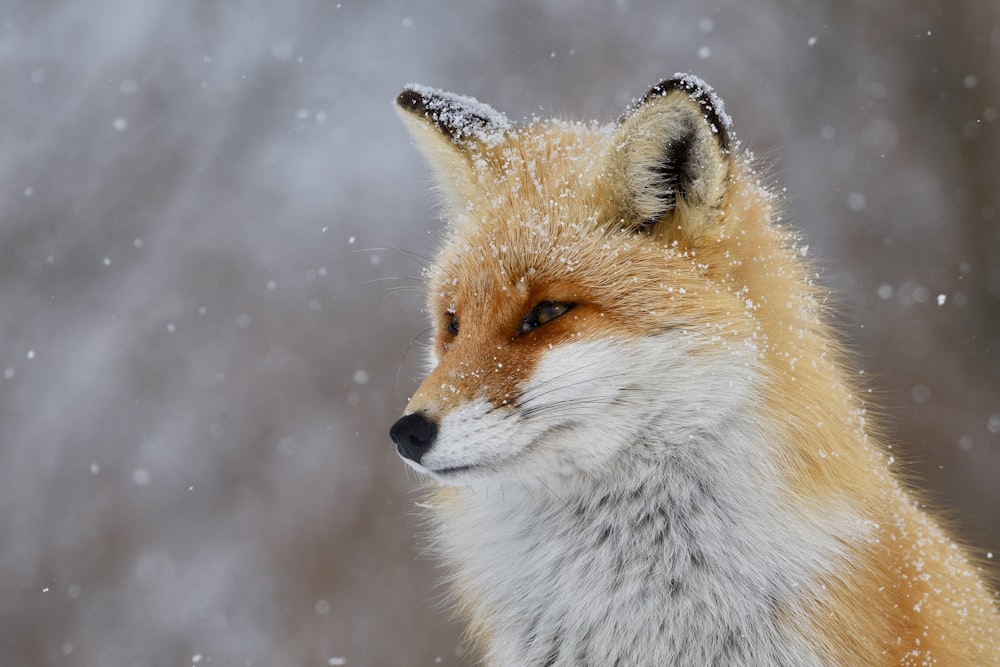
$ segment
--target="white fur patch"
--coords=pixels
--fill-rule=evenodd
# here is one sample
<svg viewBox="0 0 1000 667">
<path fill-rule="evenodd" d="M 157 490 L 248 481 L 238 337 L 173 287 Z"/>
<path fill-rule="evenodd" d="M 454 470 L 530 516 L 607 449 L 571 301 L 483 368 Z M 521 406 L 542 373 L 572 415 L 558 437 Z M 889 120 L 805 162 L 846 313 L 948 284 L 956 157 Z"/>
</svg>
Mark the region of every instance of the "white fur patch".
<svg viewBox="0 0 1000 667">
<path fill-rule="evenodd" d="M 654 337 L 626 341 L 602 340 L 567 344 L 546 354 L 513 408 L 493 409 L 479 401 L 449 414 L 440 422 L 438 441 L 422 461 L 439 479 L 467 487 L 435 517 L 440 550 L 465 588 L 463 597 L 474 600 L 491 639 L 490 658 L 497 665 L 725 664 L 820 665 L 822 660 L 802 637 L 806 629 L 786 624 L 801 616 L 802 600 L 822 595 L 816 582 L 843 553 L 842 539 L 856 538 L 861 530 L 851 515 L 833 508 L 822 522 L 806 521 L 784 504 L 778 448 L 754 415 L 757 396 L 754 348 L 733 348 L 694 332 L 672 330 Z M 462 472 L 440 472 L 468 465 Z"/>
<path fill-rule="evenodd" d="M 568 343 L 549 350 L 513 405 L 493 408 L 484 400 L 471 401 L 447 413 L 440 422 L 437 441 L 415 469 L 436 474 L 441 481 L 460 485 L 471 479 L 509 479 L 513 477 L 587 473 L 598 474 L 648 430 L 655 430 L 658 448 L 681 444 L 701 431 L 710 430 L 720 416 L 745 404 L 752 394 L 751 381 L 755 349 L 725 349 L 719 341 L 693 332 L 676 330 L 654 337 L 624 341 L 612 339 Z"/>
</svg>

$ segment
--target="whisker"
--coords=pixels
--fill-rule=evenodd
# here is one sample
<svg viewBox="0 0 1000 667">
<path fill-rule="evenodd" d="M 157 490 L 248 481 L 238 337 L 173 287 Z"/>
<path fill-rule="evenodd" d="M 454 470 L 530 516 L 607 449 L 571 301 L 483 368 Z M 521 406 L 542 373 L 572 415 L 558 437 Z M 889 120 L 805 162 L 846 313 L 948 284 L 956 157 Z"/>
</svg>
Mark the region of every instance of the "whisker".
<svg viewBox="0 0 1000 667">
<path fill-rule="evenodd" d="M 404 293 L 411 293 L 422 294 L 424 290 L 418 286 L 396 286 L 398 287 L 387 288 L 383 296 L 384 297 L 392 296 Z"/>
<path fill-rule="evenodd" d="M 559 391 L 592 382 L 607 380 L 612 380 L 623 375 L 619 373 L 612 373 L 605 375 L 591 376 L 579 381 L 569 383 L 549 388 L 544 391 L 531 391 L 526 392 L 521 396 L 520 403 L 522 405 L 546 395 Z M 565 378 L 569 373 L 561 377 Z M 537 387 L 532 387 L 533 390 Z"/>
<path fill-rule="evenodd" d="M 555 498 L 565 507 L 569 506 L 568 505 L 567 501 L 560 496 L 550 487 L 546 483 L 540 476 L 537 481 Z"/>
<path fill-rule="evenodd" d="M 428 327 L 416 335 L 407 346 L 404 351 L 402 356 L 399 361 L 397 368 L 396 383 L 396 389 L 399 389 L 401 371 L 407 355 L 413 346 L 418 343 L 418 340 L 429 332 L 433 330 L 433 327 Z"/>
<path fill-rule="evenodd" d="M 433 263 L 432 259 L 425 255 L 412 251 L 407 250 L 394 246 L 384 247 L 360 248 L 354 252 L 368 252 L 385 251 L 389 250 L 401 253 L 414 261 L 424 269 L 428 269 Z"/>
<path fill-rule="evenodd" d="M 546 380 L 538 384 L 531 389 L 538 389 L 543 388 L 553 383 L 561 380 L 575 373 L 584 371 L 600 363 L 598 360 L 589 364 L 582 366 L 576 367 L 562 374 Z"/>
<path fill-rule="evenodd" d="M 521 403 L 519 412 L 513 413 L 524 419 L 535 419 L 556 416 L 561 419 L 565 419 L 571 416 L 588 417 L 593 416 L 593 412 L 580 411 L 592 407 L 606 407 L 613 402 L 618 404 L 636 408 L 646 407 L 648 403 L 637 399 L 645 395 L 656 396 L 660 393 L 654 390 L 631 386 L 618 388 L 612 391 L 601 394 L 595 395 L 554 400 L 539 404 Z"/>
<path fill-rule="evenodd" d="M 554 418 L 548 420 L 537 416 L 533 417 L 535 423 L 559 425 L 570 420 L 582 420 L 590 418 L 594 416 L 595 412 L 560 412 L 553 416 Z"/>
<path fill-rule="evenodd" d="M 580 406 L 580 408 L 568 408 L 533 414 L 524 418 L 537 422 L 566 421 L 571 418 L 578 419 L 590 418 L 601 413 L 595 410 L 580 409 L 586 406 Z"/>
<path fill-rule="evenodd" d="M 521 411 L 521 417 L 528 418 L 554 412 L 560 412 L 569 409 L 587 408 L 597 406 L 607 406 L 613 401 L 629 407 L 641 408 L 646 404 L 635 401 L 622 401 L 615 397 L 607 397 L 599 400 L 595 400 L 576 402 L 577 401 L 543 405 L 527 409 Z"/>
<path fill-rule="evenodd" d="M 421 278 L 409 276 L 387 276 L 383 277 L 375 278 L 367 280 L 362 284 L 369 284 L 393 280 L 408 280 L 418 282 L 422 282 Z"/>
</svg>

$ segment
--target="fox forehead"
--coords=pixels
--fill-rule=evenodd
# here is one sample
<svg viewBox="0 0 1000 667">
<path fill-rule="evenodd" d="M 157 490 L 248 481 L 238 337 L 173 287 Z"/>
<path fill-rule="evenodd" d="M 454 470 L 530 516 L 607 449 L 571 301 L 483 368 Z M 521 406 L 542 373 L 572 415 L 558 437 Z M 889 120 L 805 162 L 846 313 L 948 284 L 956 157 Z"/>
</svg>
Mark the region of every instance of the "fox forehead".
<svg viewBox="0 0 1000 667">
<path fill-rule="evenodd" d="M 453 223 L 458 231 L 470 231 L 483 226 L 494 232 L 505 227 L 513 234 L 528 241 L 560 236 L 564 225 L 576 219 L 597 214 L 594 187 L 599 182 L 610 135 L 607 129 L 596 126 L 546 119 L 508 133 L 502 142 L 480 149 L 471 160 L 471 168 L 476 187 L 465 193 L 469 199 L 455 208 Z"/>
<path fill-rule="evenodd" d="M 547 119 L 509 133 L 503 142 L 480 152 L 472 162 L 476 186 L 462 206 L 453 207 L 446 243 L 430 271 L 429 294 L 434 311 L 454 312 L 461 300 L 477 300 L 497 291 L 509 298 L 565 298 L 588 280 L 584 274 L 601 258 L 613 261 L 620 244 L 609 245 L 598 232 L 614 220 L 601 191 L 605 155 L 609 149 L 609 128 Z"/>
</svg>

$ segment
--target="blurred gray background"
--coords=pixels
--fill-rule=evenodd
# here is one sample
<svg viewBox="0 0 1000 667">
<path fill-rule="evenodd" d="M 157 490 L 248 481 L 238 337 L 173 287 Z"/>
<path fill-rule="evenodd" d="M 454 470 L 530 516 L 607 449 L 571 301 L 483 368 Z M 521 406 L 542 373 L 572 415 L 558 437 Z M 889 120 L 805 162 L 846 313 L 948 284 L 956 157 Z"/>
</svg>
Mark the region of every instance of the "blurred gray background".
<svg viewBox="0 0 1000 667">
<path fill-rule="evenodd" d="M 785 220 L 801 229 L 836 303 L 844 337 L 870 382 L 898 454 L 981 556 L 1000 549 L 1000 4 L 991 1 L 784 2 L 780 0 L 443 2 L 110 0 L 0 2 L 0 665 L 464 665 L 458 626 L 439 610 L 438 570 L 421 552 L 416 486 L 385 435 L 420 377 L 424 323 L 416 282 L 421 266 L 409 253 L 432 254 L 439 232 L 424 166 L 395 116 L 390 102 L 405 83 L 416 81 L 476 96 L 518 119 L 535 113 L 610 120 L 647 87 L 677 71 L 696 72 L 717 88 L 744 139 L 787 195 Z"/>
</svg>

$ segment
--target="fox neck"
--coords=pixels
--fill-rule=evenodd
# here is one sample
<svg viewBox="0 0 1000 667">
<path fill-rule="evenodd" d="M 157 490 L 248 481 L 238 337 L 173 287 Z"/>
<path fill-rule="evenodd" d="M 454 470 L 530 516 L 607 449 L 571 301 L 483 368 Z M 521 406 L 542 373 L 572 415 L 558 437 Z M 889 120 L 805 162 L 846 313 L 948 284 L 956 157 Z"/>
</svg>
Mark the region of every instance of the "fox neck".
<svg viewBox="0 0 1000 667">
<path fill-rule="evenodd" d="M 830 513 L 821 524 L 798 516 L 785 500 L 774 456 L 776 446 L 748 415 L 735 415 L 705 439 L 664 450 L 660 456 L 603 476 L 548 483 L 525 481 L 439 491 L 437 499 L 439 537 L 446 558 L 455 567 L 458 598 L 472 619 L 475 635 L 490 637 L 487 651 L 495 664 L 543 665 L 632 664 L 819 664 L 820 660 L 800 639 L 807 630 L 796 626 L 801 597 L 820 576 L 818 563 L 838 563 L 841 536 L 854 524 L 847 511 Z"/>
</svg>

